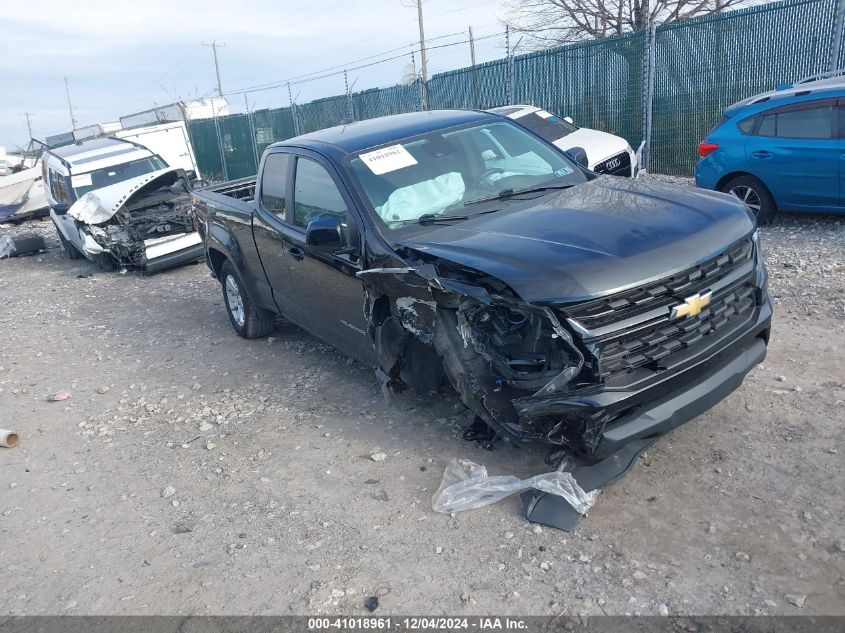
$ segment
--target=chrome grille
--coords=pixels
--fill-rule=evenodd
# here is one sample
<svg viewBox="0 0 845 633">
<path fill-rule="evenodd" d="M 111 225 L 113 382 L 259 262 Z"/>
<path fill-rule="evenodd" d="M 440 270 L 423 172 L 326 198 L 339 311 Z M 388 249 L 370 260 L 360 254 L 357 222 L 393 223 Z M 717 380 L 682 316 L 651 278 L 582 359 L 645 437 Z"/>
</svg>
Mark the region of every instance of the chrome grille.
<svg viewBox="0 0 845 633">
<path fill-rule="evenodd" d="M 593 171 L 605 174 L 627 176 L 631 176 L 631 158 L 627 151 L 625 151 L 611 157 L 597 164 Z"/>
<path fill-rule="evenodd" d="M 645 366 L 653 365 L 652 369 L 657 369 L 661 362 L 674 353 L 691 348 L 709 336 L 716 335 L 744 322 L 753 316 L 756 304 L 755 288 L 749 281 L 725 291 L 713 298 L 709 306 L 696 316 L 669 321 L 668 317 L 658 324 L 612 334 L 597 341 L 598 347 L 599 372 L 603 376 L 636 369 Z"/>
</svg>

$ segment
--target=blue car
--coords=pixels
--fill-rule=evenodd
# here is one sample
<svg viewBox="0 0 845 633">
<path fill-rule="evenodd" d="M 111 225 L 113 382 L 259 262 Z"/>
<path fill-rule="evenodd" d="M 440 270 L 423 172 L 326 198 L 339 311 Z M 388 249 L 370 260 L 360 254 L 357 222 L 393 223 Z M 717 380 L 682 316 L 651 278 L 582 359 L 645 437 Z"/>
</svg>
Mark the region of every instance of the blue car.
<svg viewBox="0 0 845 633">
<path fill-rule="evenodd" d="M 698 187 L 731 193 L 745 202 L 761 224 L 770 222 L 777 211 L 845 213 L 845 76 L 808 79 L 786 88 L 758 95 L 734 104 L 725 110 L 722 118 L 697 148 L 700 158 L 695 171 L 696 183 Z"/>
</svg>

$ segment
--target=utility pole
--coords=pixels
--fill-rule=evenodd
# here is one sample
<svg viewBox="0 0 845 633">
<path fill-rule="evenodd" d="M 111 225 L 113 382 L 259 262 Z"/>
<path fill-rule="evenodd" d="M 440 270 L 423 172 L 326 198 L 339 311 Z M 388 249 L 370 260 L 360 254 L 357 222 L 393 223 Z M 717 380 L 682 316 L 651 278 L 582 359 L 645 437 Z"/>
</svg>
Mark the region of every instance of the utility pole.
<svg viewBox="0 0 845 633">
<path fill-rule="evenodd" d="M 69 89 L 69 85 L 67 77 L 65 77 L 64 82 L 66 90 L 67 101 L 72 125 L 72 130 L 76 130 L 78 125 L 74 112 L 73 108 Z"/>
<path fill-rule="evenodd" d="M 354 112 L 353 103 L 350 86 L 348 80 L 348 76 L 347 71 L 348 70 L 344 69 L 344 76 L 345 90 L 347 101 L 347 110 L 346 119 L 350 120 L 354 120 Z"/>
<path fill-rule="evenodd" d="M 476 59 L 472 26 L 468 26 L 468 30 L 470 50 L 472 73 L 472 99 L 471 106 L 474 108 L 478 107 L 478 89 L 476 72 L 475 68 L 476 64 Z"/>
<path fill-rule="evenodd" d="M 839 58 L 841 54 L 843 41 L 843 27 L 845 27 L 845 0 L 837 0 L 834 17 L 834 21 L 832 39 L 832 43 L 828 68 L 830 72 L 836 71 L 839 67 Z"/>
<path fill-rule="evenodd" d="M 423 89 L 423 109 L 428 111 L 429 107 L 428 89 L 427 82 L 428 77 L 427 64 L 427 56 L 425 44 L 424 26 L 422 8 L 422 0 L 416 0 L 418 15 L 418 20 L 420 41 L 421 63 L 421 77 Z"/>
<path fill-rule="evenodd" d="M 289 81 L 287 83 L 290 107 L 293 121 L 294 131 L 295 136 L 299 136 L 301 132 L 298 120 L 297 108 L 292 95 L 291 85 Z"/>
<path fill-rule="evenodd" d="M 33 138 L 32 134 L 31 121 L 31 116 L 34 114 L 29 112 L 25 112 L 21 114 L 26 118 L 27 129 L 28 127 L 29 138 L 31 139 Z"/>
<path fill-rule="evenodd" d="M 506 50 L 506 58 L 510 58 L 510 43 L 509 24 L 506 24 L 505 36 Z"/>
<path fill-rule="evenodd" d="M 201 45 L 210 47 L 213 52 L 213 57 L 215 68 L 217 83 L 217 88 L 218 96 L 222 97 L 223 95 L 217 51 L 218 47 L 225 47 L 225 43 L 219 44 L 214 40 L 210 43 L 202 43 Z"/>
</svg>

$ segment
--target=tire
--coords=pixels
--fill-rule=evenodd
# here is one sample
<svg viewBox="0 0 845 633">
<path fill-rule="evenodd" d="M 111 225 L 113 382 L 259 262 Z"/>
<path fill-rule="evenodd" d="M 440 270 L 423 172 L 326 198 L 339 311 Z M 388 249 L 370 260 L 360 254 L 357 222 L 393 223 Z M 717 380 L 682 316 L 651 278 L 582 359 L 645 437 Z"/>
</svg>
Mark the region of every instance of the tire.
<svg viewBox="0 0 845 633">
<path fill-rule="evenodd" d="M 61 245 L 63 249 L 63 254 L 66 259 L 75 260 L 83 258 L 83 256 L 64 236 L 58 226 L 53 222 L 60 240 Z"/>
<path fill-rule="evenodd" d="M 224 301 L 230 321 L 238 335 L 248 340 L 265 336 L 274 331 L 275 315 L 269 311 L 256 307 L 240 277 L 230 262 L 226 260 L 221 268 L 220 279 Z"/>
<path fill-rule="evenodd" d="M 111 272 L 117 269 L 117 262 L 111 254 L 107 253 L 101 253 L 92 255 L 93 260 L 98 269 L 102 272 Z"/>
<path fill-rule="evenodd" d="M 744 202 L 752 211 L 756 217 L 758 224 L 763 225 L 772 222 L 777 209 L 774 201 L 767 187 L 756 177 L 749 175 L 743 175 L 732 178 L 722 186 L 721 191 L 733 195 Z"/>
</svg>

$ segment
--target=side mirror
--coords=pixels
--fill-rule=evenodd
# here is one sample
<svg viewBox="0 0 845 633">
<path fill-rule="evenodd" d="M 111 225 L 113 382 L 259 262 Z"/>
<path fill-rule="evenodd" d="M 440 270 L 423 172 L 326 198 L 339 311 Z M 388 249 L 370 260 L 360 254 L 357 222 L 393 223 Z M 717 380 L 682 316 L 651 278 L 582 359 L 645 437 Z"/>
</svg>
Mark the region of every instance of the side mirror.
<svg viewBox="0 0 845 633">
<path fill-rule="evenodd" d="M 580 147 L 573 147 L 566 152 L 572 160 L 573 160 L 580 166 L 588 170 L 588 163 L 589 163 L 586 151 Z"/>
<path fill-rule="evenodd" d="M 343 229 L 340 218 L 332 215 L 327 214 L 319 217 L 309 222 L 306 229 L 306 245 L 317 252 L 324 253 L 334 252 L 344 247 L 344 238 Z"/>
<path fill-rule="evenodd" d="M 69 205 L 65 203 L 58 203 L 51 206 L 53 212 L 57 215 L 66 215 L 69 209 Z"/>
<path fill-rule="evenodd" d="M 563 118 L 563 121 L 570 124 L 570 125 L 574 125 L 574 121 L 571 116 L 567 116 Z"/>
</svg>

